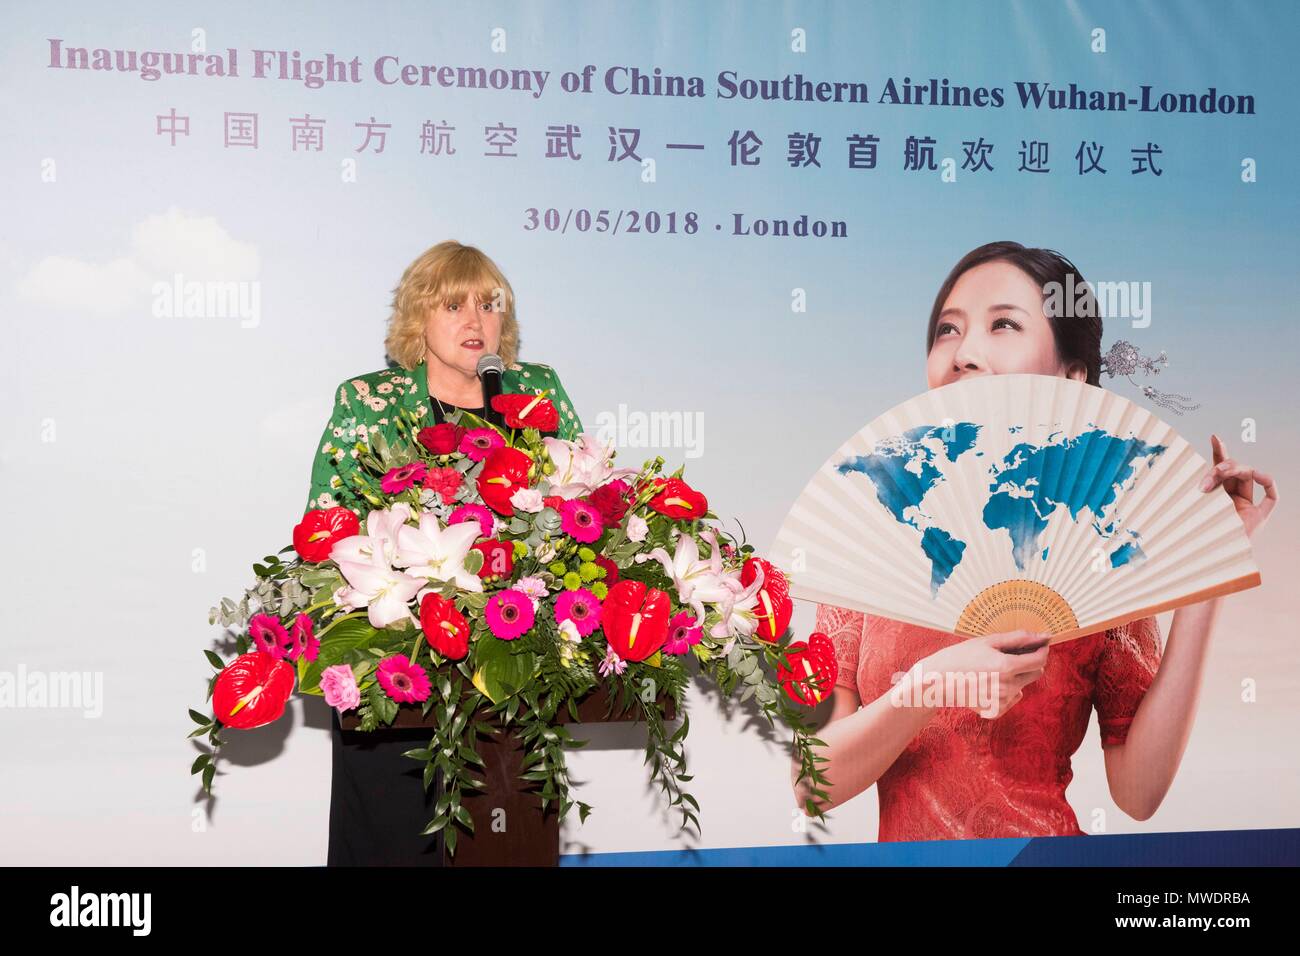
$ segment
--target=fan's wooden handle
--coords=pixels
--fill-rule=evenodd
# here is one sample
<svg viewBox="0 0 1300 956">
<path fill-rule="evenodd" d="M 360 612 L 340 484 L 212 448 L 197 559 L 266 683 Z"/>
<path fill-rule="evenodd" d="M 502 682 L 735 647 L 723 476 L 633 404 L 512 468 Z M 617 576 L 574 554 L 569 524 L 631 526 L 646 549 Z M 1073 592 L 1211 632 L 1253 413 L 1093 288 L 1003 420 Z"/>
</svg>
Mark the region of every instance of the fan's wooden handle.
<svg viewBox="0 0 1300 956">
<path fill-rule="evenodd" d="M 1055 634 L 1078 628 L 1076 616 L 1068 603 L 1057 591 L 1041 583 L 1020 579 L 1001 582 L 984 589 L 967 604 L 958 620 L 956 631 L 976 636 L 1022 630 Z"/>
<path fill-rule="evenodd" d="M 1001 652 L 1011 654 L 1027 654 L 1035 652 L 1051 642 L 1051 637 L 1045 637 L 1040 641 L 1031 645 L 1011 648 L 1003 648 Z"/>
</svg>

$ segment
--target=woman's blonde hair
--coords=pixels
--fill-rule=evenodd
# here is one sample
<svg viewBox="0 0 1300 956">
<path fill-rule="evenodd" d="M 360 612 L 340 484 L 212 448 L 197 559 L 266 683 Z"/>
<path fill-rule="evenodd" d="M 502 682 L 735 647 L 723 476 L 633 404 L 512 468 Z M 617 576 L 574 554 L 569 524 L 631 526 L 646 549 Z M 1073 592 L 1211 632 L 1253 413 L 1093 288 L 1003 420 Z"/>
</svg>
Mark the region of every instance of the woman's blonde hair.
<svg viewBox="0 0 1300 956">
<path fill-rule="evenodd" d="M 388 356 L 409 371 L 414 369 L 424 358 L 426 349 L 425 335 L 429 309 L 444 305 L 464 303 L 470 295 L 476 295 L 480 302 L 493 301 L 494 308 L 503 313 L 498 353 L 507 368 L 517 361 L 519 334 L 513 292 L 504 275 L 494 262 L 477 248 L 448 239 L 428 249 L 406 268 L 396 288 L 385 343 Z"/>
</svg>

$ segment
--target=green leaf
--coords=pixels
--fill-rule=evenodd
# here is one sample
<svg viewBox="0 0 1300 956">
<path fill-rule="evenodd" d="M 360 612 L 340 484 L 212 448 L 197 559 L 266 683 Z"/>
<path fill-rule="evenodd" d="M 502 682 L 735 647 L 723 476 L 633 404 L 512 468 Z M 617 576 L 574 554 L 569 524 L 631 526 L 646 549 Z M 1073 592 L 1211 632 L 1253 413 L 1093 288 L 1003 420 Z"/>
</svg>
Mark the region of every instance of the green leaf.
<svg viewBox="0 0 1300 956">
<path fill-rule="evenodd" d="M 332 592 L 345 583 L 339 571 L 333 568 L 326 568 L 316 567 L 302 572 L 298 577 L 304 587 L 314 591 L 327 588 Z"/>
<path fill-rule="evenodd" d="M 467 761 L 482 767 L 486 766 L 483 760 L 472 748 L 467 745 L 462 744 L 457 751 L 462 758 Z"/>
<path fill-rule="evenodd" d="M 224 668 L 224 663 L 220 657 L 211 650 L 205 650 L 204 652 L 207 659 L 212 666 L 217 669 L 220 670 Z"/>
<path fill-rule="evenodd" d="M 387 635 L 370 625 L 365 617 L 343 620 L 333 627 L 322 640 L 316 661 L 308 665 L 299 682 L 299 692 L 319 694 L 320 676 L 326 668 L 343 663 L 348 652 L 369 647 L 378 644 L 387 650 L 400 643 L 400 638 Z"/>
<path fill-rule="evenodd" d="M 195 722 L 201 725 L 208 725 L 211 721 L 211 717 L 202 714 L 193 709 L 189 709 L 189 714 Z"/>
<path fill-rule="evenodd" d="M 489 599 L 489 595 L 485 592 L 473 592 L 462 595 L 462 601 L 467 608 L 478 611 L 482 611 L 485 607 Z M 482 552 L 474 552 L 480 554 Z"/>
<path fill-rule="evenodd" d="M 204 790 L 210 794 L 212 781 L 215 774 L 216 766 L 210 762 L 203 770 L 202 783 Z"/>
<path fill-rule="evenodd" d="M 482 568 L 485 557 L 482 551 L 475 549 L 471 549 L 466 555 L 463 561 L 463 565 L 468 573 L 477 574 Z"/>
<path fill-rule="evenodd" d="M 196 759 L 192 765 L 191 771 L 191 775 L 198 773 L 207 766 L 212 756 L 207 753 L 201 753 Z"/>
<path fill-rule="evenodd" d="M 475 656 L 478 667 L 474 677 L 474 686 L 494 703 L 498 703 L 509 698 L 533 679 L 541 666 L 537 655 L 525 650 L 515 652 L 511 642 L 501 640 L 491 635 L 484 635 L 475 644 Z"/>
<path fill-rule="evenodd" d="M 391 725 L 398 712 L 399 704 L 385 693 L 380 685 L 374 684 L 371 689 L 370 700 L 371 706 L 381 722 L 386 725 Z"/>
</svg>

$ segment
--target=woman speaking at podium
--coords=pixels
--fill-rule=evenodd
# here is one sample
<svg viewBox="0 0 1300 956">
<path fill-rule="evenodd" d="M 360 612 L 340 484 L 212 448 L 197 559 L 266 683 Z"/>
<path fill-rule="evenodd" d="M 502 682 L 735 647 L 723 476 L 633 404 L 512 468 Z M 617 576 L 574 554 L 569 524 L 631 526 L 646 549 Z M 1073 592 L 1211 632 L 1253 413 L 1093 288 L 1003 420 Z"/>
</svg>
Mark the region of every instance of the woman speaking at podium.
<svg viewBox="0 0 1300 956">
<path fill-rule="evenodd" d="M 353 376 L 334 389 L 334 407 L 313 461 L 308 510 L 346 506 L 364 519 L 370 506 L 352 492 L 351 473 L 358 468 L 355 444 L 376 431 L 392 442 L 399 437 L 393 422 L 397 408 L 411 409 L 430 426 L 440 425 L 456 408 L 484 416 L 483 387 L 478 375 L 478 361 L 486 355 L 498 354 L 503 364 L 502 393 L 545 393 L 559 413 L 558 438 L 572 440 L 582 431 L 581 422 L 555 371 L 547 365 L 517 362 L 519 331 L 512 289 L 497 265 L 477 248 L 446 240 L 427 250 L 406 268 L 395 293 L 385 344 L 388 357 L 399 366 Z M 426 838 L 419 835 L 433 815 L 441 781 L 424 791 L 422 764 L 401 754 L 428 742 L 425 729 L 342 732 L 337 712 L 331 707 L 333 743 L 328 865 L 442 865 L 442 834 Z M 450 427 L 430 436 L 430 440 L 457 443 L 465 439 Z"/>
<path fill-rule="evenodd" d="M 1172 781 L 1189 738 L 1220 597 L 1176 610 L 1164 651 L 1155 616 L 1049 647 L 1041 636 L 1023 632 L 968 638 L 829 605 L 819 605 L 816 628 L 832 639 L 840 666 L 830 721 L 820 732 L 831 808 L 877 784 L 880 805 L 879 841 L 903 841 L 1075 835 L 1083 833 L 1064 794 L 1072 776 L 1070 762 L 1096 709 L 1110 792 L 1119 809 L 1142 821 L 1154 814 Z M 1090 289 L 1070 261 L 1053 251 L 997 241 L 971 251 L 952 269 L 933 302 L 927 333 L 926 382 L 933 389 L 974 376 L 1015 373 L 1053 374 L 1100 385 L 1102 320 L 1095 306 L 1064 317 L 1045 305 L 1048 288 Z M 933 675 L 997 674 L 998 699 L 980 707 L 898 707 L 891 698 L 892 678 L 915 667 Z M 1200 486 L 1205 493 L 1229 494 L 1248 536 L 1260 527 L 1278 499 L 1272 478 L 1228 458 L 1222 442 L 1213 438 L 1213 467 Z M 795 787 L 798 805 L 804 809 L 809 796 L 807 781 Z M 1267 495 L 1257 506 L 1253 501 L 1256 481 Z"/>
</svg>

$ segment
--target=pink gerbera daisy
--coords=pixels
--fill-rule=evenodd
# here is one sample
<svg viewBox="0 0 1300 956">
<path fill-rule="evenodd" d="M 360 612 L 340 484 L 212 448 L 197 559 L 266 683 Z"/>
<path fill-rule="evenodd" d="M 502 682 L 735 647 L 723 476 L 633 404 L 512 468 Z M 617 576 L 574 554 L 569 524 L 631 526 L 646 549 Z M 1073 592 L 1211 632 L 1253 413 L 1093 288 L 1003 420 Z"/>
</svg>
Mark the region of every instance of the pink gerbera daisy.
<svg viewBox="0 0 1300 956">
<path fill-rule="evenodd" d="M 588 589 L 579 589 L 571 591 L 564 591 L 557 597 L 555 607 L 555 617 L 558 624 L 567 620 L 572 621 L 581 636 L 587 636 L 599 626 L 601 614 L 601 603 Z"/>
<path fill-rule="evenodd" d="M 532 602 L 526 594 L 512 588 L 500 591 L 487 602 L 485 609 L 485 615 L 489 628 L 496 637 L 505 640 L 512 640 L 523 634 L 533 625 L 535 618 Z"/>
<path fill-rule="evenodd" d="M 561 529 L 565 534 L 580 542 L 586 543 L 595 542 L 603 530 L 603 522 L 599 511 L 592 505 L 580 499 L 568 499 L 560 505 Z"/>
<path fill-rule="evenodd" d="M 669 620 L 668 633 L 668 639 L 662 649 L 664 653 L 677 655 L 686 654 L 691 646 L 699 643 L 702 636 L 702 628 L 697 622 L 693 614 L 686 612 L 680 612 Z"/>
<path fill-rule="evenodd" d="M 460 442 L 459 450 L 474 461 L 482 461 L 493 451 L 506 445 L 504 439 L 496 430 L 489 428 L 468 429 Z"/>
<path fill-rule="evenodd" d="M 496 518 L 486 506 L 474 504 L 464 504 L 454 510 L 447 519 L 449 525 L 471 520 L 478 520 L 482 537 L 492 537 L 494 532 Z"/>
<path fill-rule="evenodd" d="M 253 615 L 250 621 L 249 631 L 259 651 L 266 653 L 277 660 L 286 657 L 291 645 L 291 638 L 277 617 L 265 614 Z"/>
<path fill-rule="evenodd" d="M 414 462 L 409 464 L 396 467 L 388 471 L 381 480 L 381 490 L 386 494 L 396 494 L 410 489 L 415 483 L 424 480 L 427 470 L 425 465 L 421 462 Z"/>
<path fill-rule="evenodd" d="M 431 687 L 428 676 L 423 667 L 414 664 L 404 655 L 392 655 L 382 660 L 378 666 L 376 674 L 378 682 L 390 698 L 400 703 L 413 703 L 425 701 L 430 695 Z"/>
<path fill-rule="evenodd" d="M 299 613 L 294 621 L 290 637 L 290 644 L 286 655 L 288 659 L 296 661 L 305 655 L 306 660 L 310 663 L 315 661 L 318 655 L 320 644 L 319 640 L 314 635 L 313 622 L 307 614 Z"/>
</svg>

